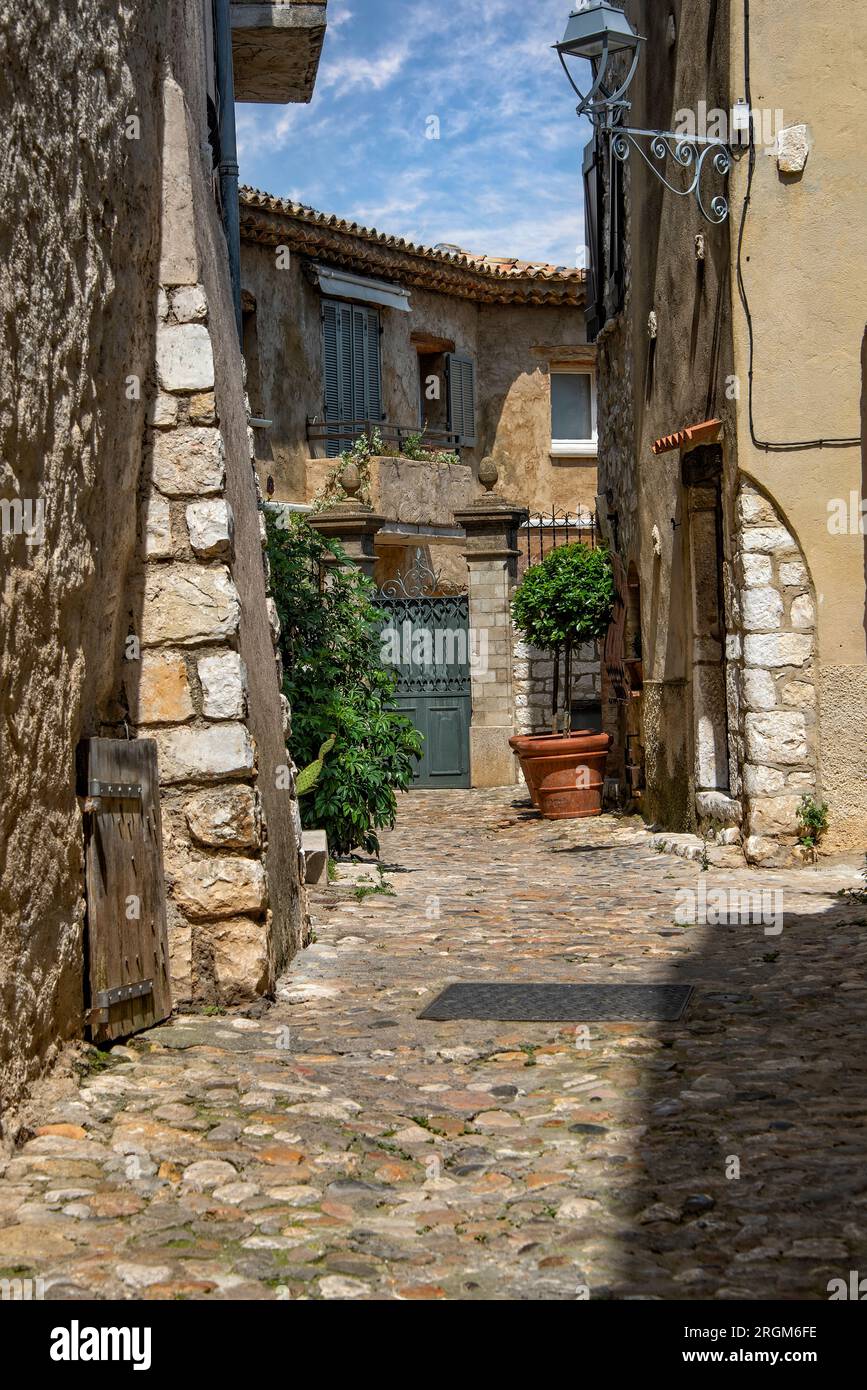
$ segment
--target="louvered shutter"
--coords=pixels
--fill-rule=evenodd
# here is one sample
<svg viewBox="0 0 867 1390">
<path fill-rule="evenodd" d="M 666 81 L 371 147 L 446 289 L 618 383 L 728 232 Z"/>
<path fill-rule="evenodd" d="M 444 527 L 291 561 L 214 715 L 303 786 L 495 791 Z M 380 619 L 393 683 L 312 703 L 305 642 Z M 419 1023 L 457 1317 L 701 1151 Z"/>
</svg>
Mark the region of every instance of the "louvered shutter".
<svg viewBox="0 0 867 1390">
<path fill-rule="evenodd" d="M 462 446 L 474 447 L 476 442 L 475 431 L 475 388 L 474 365 L 470 359 L 460 357 L 455 354 L 447 354 L 448 384 L 449 430 L 459 436 L 459 442 Z"/>
<path fill-rule="evenodd" d="M 369 416 L 367 405 L 367 349 L 368 327 L 366 310 L 352 307 L 352 417 L 356 420 L 367 420 Z"/>
<path fill-rule="evenodd" d="M 380 352 L 380 320 L 378 312 L 374 310 L 367 310 L 368 329 L 366 370 L 368 395 L 368 417 L 374 421 L 381 421 L 383 417 Z"/>
<path fill-rule="evenodd" d="M 585 232 L 588 256 L 587 272 L 588 288 L 585 316 L 587 340 L 594 342 L 605 320 L 604 295 L 604 250 L 601 236 L 600 211 L 604 206 L 604 189 L 602 163 L 599 150 L 594 139 L 584 149 L 583 168 L 585 199 Z"/>
<path fill-rule="evenodd" d="M 340 420 L 345 421 L 355 418 L 352 368 L 353 356 L 352 311 L 350 305 L 338 304 L 339 332 L 339 353 L 340 367 L 339 378 Z"/>
<path fill-rule="evenodd" d="M 339 305 L 332 301 L 324 301 L 322 306 L 323 328 L 323 365 L 325 422 L 337 422 L 340 418 L 340 365 L 339 342 Z M 326 445 L 326 455 L 333 458 L 339 452 L 338 441 L 327 440 Z"/>
<path fill-rule="evenodd" d="M 325 418 L 327 422 L 376 421 L 382 420 L 382 395 L 378 312 L 338 301 L 324 300 L 322 305 L 323 323 L 323 355 Z M 326 441 L 327 457 L 336 457 L 350 443 L 348 439 Z"/>
<path fill-rule="evenodd" d="M 475 392 L 474 365 L 472 361 L 466 359 L 461 362 L 461 388 L 463 411 L 463 443 L 468 447 L 474 447 L 476 442 L 475 419 Z"/>
</svg>

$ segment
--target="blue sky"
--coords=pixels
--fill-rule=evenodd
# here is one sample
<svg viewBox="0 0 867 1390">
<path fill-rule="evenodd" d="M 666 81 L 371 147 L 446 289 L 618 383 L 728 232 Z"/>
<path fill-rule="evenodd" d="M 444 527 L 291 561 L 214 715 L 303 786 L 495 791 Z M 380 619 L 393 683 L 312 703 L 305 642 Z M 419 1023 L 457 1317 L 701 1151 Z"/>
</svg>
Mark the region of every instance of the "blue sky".
<svg viewBox="0 0 867 1390">
<path fill-rule="evenodd" d="M 563 36 L 571 0 L 328 0 L 329 21 L 316 90 L 311 105 L 237 107 L 242 182 L 425 244 L 454 243 L 473 251 L 516 256 L 572 266 L 580 262 L 584 240 L 580 160 L 588 128 L 574 116 L 575 100 L 550 45 Z M 426 137 L 435 116 L 439 122 L 439 140 Z"/>
</svg>

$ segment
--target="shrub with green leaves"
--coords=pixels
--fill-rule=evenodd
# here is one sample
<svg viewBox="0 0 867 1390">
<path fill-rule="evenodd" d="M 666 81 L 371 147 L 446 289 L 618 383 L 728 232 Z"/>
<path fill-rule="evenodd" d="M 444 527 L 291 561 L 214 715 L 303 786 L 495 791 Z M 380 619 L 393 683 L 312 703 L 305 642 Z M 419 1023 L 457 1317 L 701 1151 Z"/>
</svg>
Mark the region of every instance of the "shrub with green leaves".
<svg viewBox="0 0 867 1390">
<path fill-rule="evenodd" d="M 564 703 L 568 728 L 571 701 L 571 653 L 574 646 L 599 639 L 606 633 L 613 613 L 615 588 L 611 558 L 604 548 L 593 549 L 581 542 L 555 548 L 539 564 L 528 569 L 513 598 L 512 612 L 515 625 L 529 644 L 543 650 L 551 650 L 557 664 L 562 649 L 565 653 Z"/>
<path fill-rule="evenodd" d="M 271 513 L 266 520 L 272 587 L 281 623 L 281 653 L 284 665 L 284 690 L 292 706 L 291 756 L 299 767 L 321 762 L 318 778 L 300 803 L 304 826 L 325 828 L 332 853 L 341 854 L 359 848 L 371 853 L 379 853 L 378 829 L 395 825 L 397 792 L 411 786 L 415 763 L 421 756 L 421 738 L 408 719 L 393 708 L 396 675 L 380 661 L 380 617 L 372 602 L 373 585 L 348 561 L 339 544 L 323 537 L 301 515 L 293 516 L 285 526 Z M 319 582 L 326 565 L 330 573 L 327 587 Z M 333 748 L 322 750 L 334 734 Z"/>
<path fill-rule="evenodd" d="M 516 625 L 530 644 L 542 649 L 548 649 L 595 640 L 604 635 L 610 623 L 614 599 L 614 582 L 611 561 L 607 551 L 576 543 L 553 549 L 541 563 L 528 569 L 514 596 L 512 610 Z"/>
</svg>

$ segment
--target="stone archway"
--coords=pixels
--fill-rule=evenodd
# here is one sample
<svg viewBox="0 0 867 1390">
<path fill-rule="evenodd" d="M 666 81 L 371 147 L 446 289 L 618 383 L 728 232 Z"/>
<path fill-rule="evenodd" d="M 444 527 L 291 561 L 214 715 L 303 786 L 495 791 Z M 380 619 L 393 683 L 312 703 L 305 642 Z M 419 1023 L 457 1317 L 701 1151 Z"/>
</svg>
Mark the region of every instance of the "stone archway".
<svg viewBox="0 0 867 1390">
<path fill-rule="evenodd" d="M 818 794 L 818 743 L 815 657 L 816 637 L 816 610 L 814 590 L 801 548 L 774 504 L 750 479 L 742 476 L 737 493 L 734 618 L 737 634 L 734 644 L 734 710 L 730 710 L 737 751 L 745 815 L 745 853 L 749 861 L 761 863 L 780 858 L 796 841 L 798 808 L 804 794 Z"/>
</svg>

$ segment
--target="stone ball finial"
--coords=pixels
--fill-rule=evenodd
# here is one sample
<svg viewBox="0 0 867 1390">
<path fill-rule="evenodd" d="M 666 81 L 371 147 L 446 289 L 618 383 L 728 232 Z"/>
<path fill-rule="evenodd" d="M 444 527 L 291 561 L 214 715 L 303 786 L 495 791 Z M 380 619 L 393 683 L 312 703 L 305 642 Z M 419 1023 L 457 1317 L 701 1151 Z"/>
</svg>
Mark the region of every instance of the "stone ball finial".
<svg viewBox="0 0 867 1390">
<path fill-rule="evenodd" d="M 349 461 L 345 465 L 339 476 L 339 484 L 345 494 L 351 499 L 355 499 L 361 488 L 361 477 L 359 468 L 355 462 Z"/>
<path fill-rule="evenodd" d="M 499 472 L 495 461 L 492 456 L 488 455 L 481 460 L 478 473 L 479 481 L 485 489 L 486 493 L 491 493 L 499 478 Z"/>
</svg>

